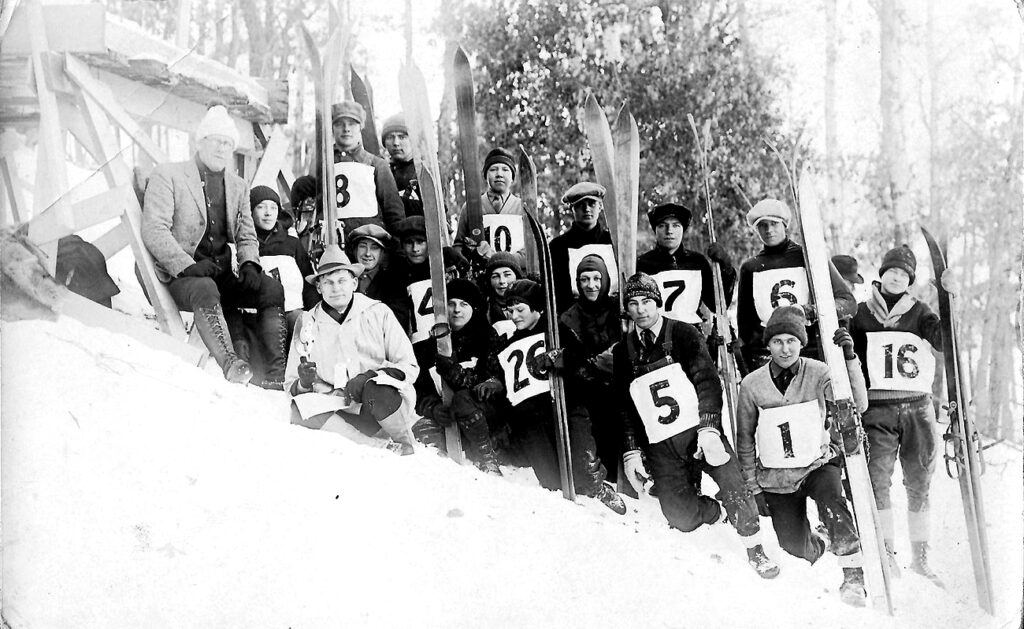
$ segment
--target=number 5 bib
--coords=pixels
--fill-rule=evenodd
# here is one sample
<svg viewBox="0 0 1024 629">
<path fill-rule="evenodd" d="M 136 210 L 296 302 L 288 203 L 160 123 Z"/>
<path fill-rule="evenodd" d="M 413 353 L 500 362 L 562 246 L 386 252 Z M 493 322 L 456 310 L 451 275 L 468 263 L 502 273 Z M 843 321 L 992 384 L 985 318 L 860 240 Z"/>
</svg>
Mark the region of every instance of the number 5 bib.
<svg viewBox="0 0 1024 629">
<path fill-rule="evenodd" d="M 635 407 L 645 427 L 648 439 L 651 444 L 663 441 L 698 425 L 699 421 L 697 394 L 692 384 L 683 371 L 679 363 L 672 363 L 638 377 L 630 384 L 629 391 Z"/>
<path fill-rule="evenodd" d="M 809 293 L 807 273 L 803 267 L 791 267 L 753 272 L 752 287 L 752 292 L 755 308 L 762 326 L 766 325 L 773 311 L 777 308 L 782 306 L 809 303 Z"/>
<path fill-rule="evenodd" d="M 550 391 L 550 383 L 547 378 L 533 372 L 528 366 L 537 355 L 545 351 L 545 337 L 543 333 L 539 333 L 518 340 L 508 346 L 497 355 L 503 370 L 507 398 L 512 406 L 516 406 L 528 398 Z"/>
<path fill-rule="evenodd" d="M 825 429 L 821 411 L 816 400 L 772 408 L 759 408 L 758 423 L 755 436 L 758 457 L 765 468 L 804 468 L 821 457 L 828 442 L 828 435 Z"/>
<path fill-rule="evenodd" d="M 931 393 L 935 369 L 935 359 L 930 346 L 925 340 L 912 333 L 893 331 L 867 332 L 867 346 L 866 361 L 871 389 L 913 391 Z"/>
<path fill-rule="evenodd" d="M 377 216 L 378 210 L 374 177 L 374 166 L 353 162 L 336 162 L 335 167 L 335 178 L 337 213 L 339 219 L 360 218 Z"/>
</svg>

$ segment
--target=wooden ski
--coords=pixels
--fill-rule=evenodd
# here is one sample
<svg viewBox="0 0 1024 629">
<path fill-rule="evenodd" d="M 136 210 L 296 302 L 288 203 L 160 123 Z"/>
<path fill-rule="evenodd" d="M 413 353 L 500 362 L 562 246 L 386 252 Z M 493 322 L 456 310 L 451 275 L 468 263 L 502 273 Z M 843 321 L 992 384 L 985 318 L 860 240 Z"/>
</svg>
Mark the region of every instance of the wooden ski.
<svg viewBox="0 0 1024 629">
<path fill-rule="evenodd" d="M 613 244 L 618 241 L 617 209 L 616 204 L 618 196 L 616 192 L 614 145 L 610 128 L 604 112 L 593 93 L 588 92 L 584 108 L 584 127 L 590 149 L 597 182 L 607 190 L 604 198 L 605 218 Z"/>
<path fill-rule="evenodd" d="M 640 150 L 637 124 L 625 101 L 617 114 L 613 127 L 612 136 L 614 151 L 614 185 L 615 201 L 612 208 L 616 215 L 614 221 L 616 228 L 612 235 L 620 276 L 620 301 L 625 280 L 635 273 L 637 258 L 637 240 L 636 236 L 639 207 L 639 156 Z"/>
<path fill-rule="evenodd" d="M 373 90 L 368 80 L 364 80 L 353 67 L 350 71 L 350 87 L 353 99 L 362 106 L 366 114 L 366 120 L 361 132 L 363 147 L 369 152 L 375 155 L 382 156 L 382 151 L 380 141 L 375 123 L 375 116 L 373 104 Z"/>
<path fill-rule="evenodd" d="M 546 347 L 550 349 L 560 348 L 558 322 L 553 281 L 554 277 L 547 237 L 537 217 L 537 197 L 536 174 L 532 159 L 520 145 L 518 159 L 518 172 L 521 179 L 522 205 L 540 254 L 541 270 L 545 297 Z M 563 379 L 557 371 L 552 371 L 547 375 L 551 386 L 551 395 L 557 440 L 556 445 L 563 495 L 567 500 L 574 501 L 576 496 L 572 474 L 571 449 L 569 440 L 568 415 L 565 400 L 565 392 Z"/>
<path fill-rule="evenodd" d="M 438 164 L 436 133 L 434 129 L 434 122 L 430 113 L 429 96 L 422 73 L 416 64 L 411 61 L 407 64 L 403 64 L 399 73 L 399 85 L 400 99 L 409 129 L 414 153 L 421 166 L 429 171 L 434 182 L 437 207 L 444 209 L 443 196 L 437 182 L 441 181 Z M 444 222 L 445 228 L 441 231 L 442 244 L 447 247 L 451 242 L 447 219 L 445 214 Z"/>
<path fill-rule="evenodd" d="M 458 146 L 460 162 L 462 167 L 466 200 L 465 211 L 465 220 L 468 235 L 479 244 L 484 238 L 481 202 L 482 189 L 481 180 L 481 168 L 478 154 L 474 86 L 471 67 L 466 53 L 460 45 L 455 51 L 453 59 L 453 71 L 458 132 Z"/>
</svg>

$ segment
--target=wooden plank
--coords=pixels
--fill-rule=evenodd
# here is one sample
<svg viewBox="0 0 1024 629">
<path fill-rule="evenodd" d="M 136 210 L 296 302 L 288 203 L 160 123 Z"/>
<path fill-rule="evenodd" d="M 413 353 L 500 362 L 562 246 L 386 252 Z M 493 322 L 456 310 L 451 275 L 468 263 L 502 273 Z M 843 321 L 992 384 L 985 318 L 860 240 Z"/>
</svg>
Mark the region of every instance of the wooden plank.
<svg viewBox="0 0 1024 629">
<path fill-rule="evenodd" d="M 130 181 L 131 173 L 121 156 L 124 152 L 117 146 L 113 128 L 106 116 L 96 103 L 79 92 L 74 101 L 60 98 L 59 103 L 63 123 L 67 129 L 85 149 L 102 170 L 108 186 L 114 187 Z"/>
<path fill-rule="evenodd" d="M 106 12 L 103 4 L 74 4 L 52 5 L 48 4 L 42 7 L 41 18 L 48 50 L 55 52 L 71 52 L 83 54 L 107 54 L 106 33 Z M 30 17 L 27 10 L 19 11 L 15 10 L 7 30 L 3 36 L 3 45 L 0 52 L 3 56 L 27 56 L 33 53 L 30 31 Z"/>
<path fill-rule="evenodd" d="M 142 241 L 141 232 L 142 213 L 134 195 L 130 195 L 129 204 L 122 217 L 122 221 L 125 226 L 132 251 L 140 270 L 144 285 L 161 327 L 166 333 L 176 338 L 185 338 L 186 332 L 178 309 L 166 286 L 157 279 L 154 259 Z"/>
<path fill-rule="evenodd" d="M 4 156 L 0 156 L 0 180 L 3 184 L 5 193 L 5 197 L 12 211 L 12 217 L 15 223 L 19 224 L 25 220 L 29 214 L 21 189 L 21 184 L 11 162 Z"/>
<path fill-rule="evenodd" d="M 129 235 L 123 223 L 119 223 L 101 236 L 93 240 L 91 243 L 99 249 L 106 259 L 108 259 L 129 245 Z"/>
<path fill-rule="evenodd" d="M 270 137 L 252 181 L 252 186 L 263 185 L 275 188 L 278 176 L 282 169 L 290 142 L 282 128 Z"/>
<path fill-rule="evenodd" d="M 33 235 L 33 242 L 38 245 L 50 242 L 100 223 L 118 218 L 123 212 L 127 204 L 128 194 L 135 195 L 129 186 L 125 184 L 77 202 L 71 206 L 73 218 L 70 224 L 65 223 L 56 212 L 56 207 L 52 207 L 34 217 L 29 224 L 29 233 Z"/>
</svg>

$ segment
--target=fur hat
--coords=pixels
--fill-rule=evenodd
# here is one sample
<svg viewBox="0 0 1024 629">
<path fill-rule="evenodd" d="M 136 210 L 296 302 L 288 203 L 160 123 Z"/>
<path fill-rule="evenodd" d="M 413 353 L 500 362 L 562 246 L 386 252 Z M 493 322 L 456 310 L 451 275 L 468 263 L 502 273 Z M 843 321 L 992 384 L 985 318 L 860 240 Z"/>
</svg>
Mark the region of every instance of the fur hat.
<svg viewBox="0 0 1024 629">
<path fill-rule="evenodd" d="M 516 176 L 516 168 L 515 161 L 511 153 L 499 147 L 490 151 L 485 158 L 483 168 L 483 172 L 485 175 L 491 166 L 497 163 L 501 163 L 507 165 L 512 172 L 513 181 Z"/>
<path fill-rule="evenodd" d="M 313 176 L 308 175 L 304 175 L 296 178 L 292 185 L 290 192 L 290 204 L 294 211 L 297 211 L 302 202 L 309 198 L 315 198 L 319 192 L 317 181 Z"/>
<path fill-rule="evenodd" d="M 253 211 L 262 201 L 269 200 L 274 201 L 280 212 L 281 206 L 280 197 L 275 190 L 267 186 L 254 186 L 250 192 L 250 210 Z"/>
<path fill-rule="evenodd" d="M 915 282 L 916 272 L 916 257 L 912 250 L 906 245 L 902 245 L 888 251 L 884 256 L 879 271 L 879 276 L 883 275 L 889 268 L 899 268 L 909 273 L 911 285 Z"/>
<path fill-rule="evenodd" d="M 498 252 L 489 258 L 485 268 L 484 277 L 489 279 L 492 273 L 499 268 L 510 268 L 515 274 L 517 278 L 521 279 L 524 275 L 522 261 L 518 254 L 506 252 Z"/>
<path fill-rule="evenodd" d="M 220 135 L 229 138 L 236 147 L 239 141 L 238 130 L 227 110 L 223 105 L 215 105 L 208 110 L 200 122 L 195 132 L 195 139 L 198 141 L 206 137 L 213 135 Z"/>
<path fill-rule="evenodd" d="M 484 306 L 484 300 L 481 292 L 475 283 L 469 280 L 460 278 L 452 280 L 446 284 L 447 299 L 459 299 L 468 303 L 474 310 L 474 317 L 477 312 L 481 312 Z"/>
<path fill-rule="evenodd" d="M 647 216 L 652 228 L 656 228 L 659 223 L 669 217 L 676 217 L 682 224 L 684 230 L 688 228 L 692 217 L 692 212 L 683 205 L 674 203 L 667 203 L 656 206 L 648 211 Z"/>
<path fill-rule="evenodd" d="M 807 321 L 802 307 L 798 305 L 791 305 L 777 308 L 772 313 L 766 325 L 763 338 L 767 341 L 780 334 L 790 334 L 798 338 L 803 346 L 808 344 L 807 328 Z"/>
<path fill-rule="evenodd" d="M 626 281 L 623 293 L 623 299 L 626 304 L 630 299 L 644 297 L 653 299 L 660 308 L 663 302 L 660 288 L 656 280 L 648 274 L 641 272 L 637 272 Z"/>
<path fill-rule="evenodd" d="M 747 224 L 751 227 L 756 227 L 757 223 L 765 219 L 774 219 L 782 222 L 788 227 L 792 218 L 791 212 L 787 204 L 782 201 L 768 198 L 760 201 L 747 213 Z"/>
<path fill-rule="evenodd" d="M 338 245 L 331 244 L 326 246 L 324 251 L 317 265 L 314 273 L 305 277 L 306 282 L 310 284 L 315 284 L 318 277 L 332 272 L 338 270 L 345 270 L 350 272 L 354 278 L 357 278 L 363 273 L 365 269 L 361 263 L 352 263 L 346 255 Z"/>
<path fill-rule="evenodd" d="M 423 216 L 411 216 L 405 218 L 398 222 L 395 229 L 400 240 L 410 237 L 415 236 L 426 238 L 425 220 Z"/>
<path fill-rule="evenodd" d="M 543 289 L 540 284 L 532 280 L 526 279 L 520 279 L 513 283 L 506 292 L 506 302 L 509 306 L 519 302 L 526 303 L 534 311 L 541 312 L 545 310 L 545 294 Z"/>
<path fill-rule="evenodd" d="M 381 134 L 382 141 L 391 133 L 399 132 L 409 135 L 409 129 L 403 113 L 398 113 L 386 119 L 383 124 Z"/>
<path fill-rule="evenodd" d="M 331 112 L 331 117 L 332 123 L 342 118 L 348 118 L 357 121 L 362 128 L 365 122 L 365 112 L 361 104 L 355 101 L 347 100 L 332 105 Z"/>
</svg>

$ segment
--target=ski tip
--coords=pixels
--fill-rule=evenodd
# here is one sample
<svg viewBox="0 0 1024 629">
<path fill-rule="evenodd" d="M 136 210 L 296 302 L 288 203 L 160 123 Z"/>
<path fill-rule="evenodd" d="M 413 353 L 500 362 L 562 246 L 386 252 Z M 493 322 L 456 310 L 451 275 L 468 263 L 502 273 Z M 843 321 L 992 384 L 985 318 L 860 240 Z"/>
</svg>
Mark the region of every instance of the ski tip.
<svg viewBox="0 0 1024 629">
<path fill-rule="evenodd" d="M 453 55 L 456 63 L 464 63 L 468 65 L 468 55 L 463 47 L 461 43 L 457 45 Z"/>
</svg>

